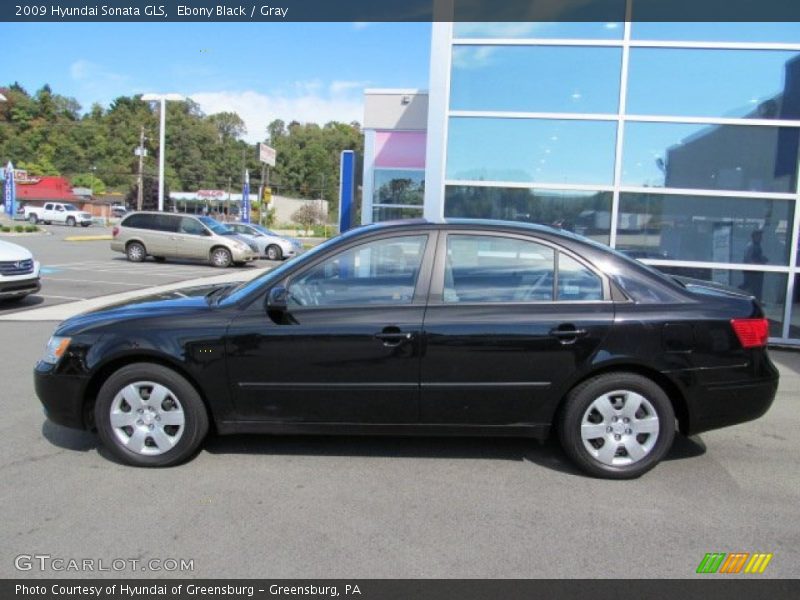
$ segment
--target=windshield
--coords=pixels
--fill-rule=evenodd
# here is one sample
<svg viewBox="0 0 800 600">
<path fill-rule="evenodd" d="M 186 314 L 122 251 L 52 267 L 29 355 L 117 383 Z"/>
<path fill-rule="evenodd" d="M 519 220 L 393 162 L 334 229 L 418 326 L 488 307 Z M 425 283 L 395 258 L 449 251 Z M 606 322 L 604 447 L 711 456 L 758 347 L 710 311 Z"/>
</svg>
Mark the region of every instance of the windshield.
<svg viewBox="0 0 800 600">
<path fill-rule="evenodd" d="M 198 218 L 204 225 L 214 233 L 218 235 L 234 235 L 235 232 L 222 223 L 219 222 L 212 218 L 206 216 L 198 217 Z"/>
<path fill-rule="evenodd" d="M 74 205 L 70 204 L 65 204 L 63 205 L 66 211 L 76 211 L 78 210 Z"/>
<path fill-rule="evenodd" d="M 311 260 L 319 253 L 325 250 L 331 245 L 341 239 L 341 236 L 329 239 L 305 253 L 294 259 L 286 262 L 276 268 L 269 271 L 264 274 L 249 281 L 243 282 L 234 287 L 229 288 L 219 297 L 219 304 L 228 305 L 236 303 L 260 288 L 268 281 L 272 279 L 278 280 L 286 271 Z"/>
</svg>

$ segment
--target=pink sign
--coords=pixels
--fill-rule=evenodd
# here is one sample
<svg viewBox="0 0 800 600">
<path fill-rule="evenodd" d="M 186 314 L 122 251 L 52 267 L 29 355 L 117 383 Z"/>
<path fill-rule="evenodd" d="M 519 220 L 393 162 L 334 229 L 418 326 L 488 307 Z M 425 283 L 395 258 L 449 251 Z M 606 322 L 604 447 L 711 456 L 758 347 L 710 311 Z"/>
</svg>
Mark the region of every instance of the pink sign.
<svg viewBox="0 0 800 600">
<path fill-rule="evenodd" d="M 376 133 L 374 167 L 421 169 L 425 169 L 426 141 L 426 132 L 397 131 L 391 132 L 380 132 Z"/>
</svg>

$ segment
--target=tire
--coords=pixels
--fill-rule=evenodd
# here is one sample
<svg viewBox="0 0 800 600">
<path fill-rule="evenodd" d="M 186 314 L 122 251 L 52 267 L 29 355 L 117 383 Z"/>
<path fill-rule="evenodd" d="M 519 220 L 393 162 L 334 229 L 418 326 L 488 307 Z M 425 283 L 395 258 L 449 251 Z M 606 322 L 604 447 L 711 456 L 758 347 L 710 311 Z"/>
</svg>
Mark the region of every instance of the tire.
<svg viewBox="0 0 800 600">
<path fill-rule="evenodd" d="M 65 225 L 73 227 L 76 227 L 77 223 L 74 217 L 68 217 L 66 220 Z"/>
<path fill-rule="evenodd" d="M 28 216 L 28 220 L 31 224 L 35 225 L 38 223 L 38 219 L 36 215 L 35 214 L 31 214 Z"/>
<path fill-rule="evenodd" d="M 166 258 L 163 256 L 157 256 L 153 257 L 156 262 L 158 262 L 162 263 L 166 261 Z"/>
<path fill-rule="evenodd" d="M 137 242 L 129 242 L 126 247 L 126 251 L 127 259 L 131 262 L 143 262 L 146 257 L 146 249 L 141 243 Z"/>
<path fill-rule="evenodd" d="M 267 247 L 266 252 L 266 257 L 270 260 L 277 261 L 282 259 L 282 251 L 280 247 L 276 245 L 272 244 Z"/>
<path fill-rule="evenodd" d="M 212 249 L 210 256 L 210 262 L 214 267 L 223 268 L 229 267 L 233 261 L 231 253 L 227 248 L 221 247 L 217 247 Z"/>
<path fill-rule="evenodd" d="M 123 367 L 111 375 L 100 389 L 94 409 L 95 424 L 103 444 L 115 458 L 126 464 L 142 467 L 165 467 L 178 464 L 186 460 L 198 450 L 209 429 L 208 412 L 198 392 L 184 377 L 164 366 L 147 363 L 137 363 Z"/>
<path fill-rule="evenodd" d="M 596 376 L 576 386 L 567 395 L 558 423 L 558 433 L 564 451 L 579 468 L 592 476 L 611 479 L 633 479 L 655 467 L 671 447 L 675 433 L 675 416 L 671 402 L 661 387 L 647 377 L 627 372 L 616 372 Z"/>
<path fill-rule="evenodd" d="M 80 224 L 82 225 L 80 226 L 85 227 L 89 227 L 91 224 L 91 222 L 84 222 Z"/>
</svg>

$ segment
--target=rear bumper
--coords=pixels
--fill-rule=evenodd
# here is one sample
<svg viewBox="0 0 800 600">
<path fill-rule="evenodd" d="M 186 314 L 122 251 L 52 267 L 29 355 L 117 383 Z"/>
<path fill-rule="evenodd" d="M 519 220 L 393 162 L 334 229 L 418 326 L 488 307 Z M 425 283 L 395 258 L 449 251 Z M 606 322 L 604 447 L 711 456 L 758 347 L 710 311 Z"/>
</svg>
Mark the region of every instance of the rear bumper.
<svg viewBox="0 0 800 600">
<path fill-rule="evenodd" d="M 83 392 L 86 381 L 83 377 L 59 374 L 53 375 L 53 366 L 39 362 L 34 369 L 34 385 L 36 394 L 43 406 L 47 418 L 54 423 L 64 426 L 77 429 L 86 429 L 86 420 L 83 411 Z"/>
</svg>

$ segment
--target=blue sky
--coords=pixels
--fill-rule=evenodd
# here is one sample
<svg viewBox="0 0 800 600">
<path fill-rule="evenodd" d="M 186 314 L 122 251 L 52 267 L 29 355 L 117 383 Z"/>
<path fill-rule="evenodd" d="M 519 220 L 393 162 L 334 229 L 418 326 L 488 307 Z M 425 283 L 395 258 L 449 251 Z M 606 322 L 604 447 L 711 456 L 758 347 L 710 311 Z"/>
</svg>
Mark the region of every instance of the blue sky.
<svg viewBox="0 0 800 600">
<path fill-rule="evenodd" d="M 0 37 L 7 52 L 0 86 L 17 81 L 32 93 L 47 82 L 58 93 L 76 98 L 86 111 L 95 101 L 105 105 L 118 96 L 146 92 L 175 92 L 190 96 L 209 114 L 225 110 L 237 111 L 246 122 L 249 141 L 261 140 L 266 124 L 274 118 L 299 121 L 362 120 L 364 87 L 427 88 L 431 23 L 78 23 L 14 24 L 4 23 L 0 25 Z"/>
</svg>

